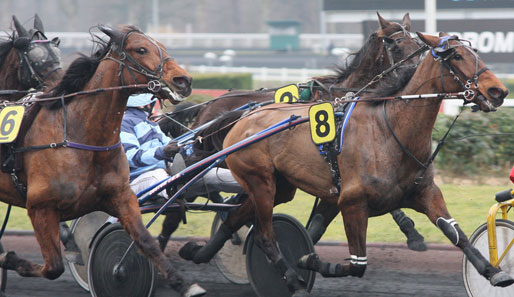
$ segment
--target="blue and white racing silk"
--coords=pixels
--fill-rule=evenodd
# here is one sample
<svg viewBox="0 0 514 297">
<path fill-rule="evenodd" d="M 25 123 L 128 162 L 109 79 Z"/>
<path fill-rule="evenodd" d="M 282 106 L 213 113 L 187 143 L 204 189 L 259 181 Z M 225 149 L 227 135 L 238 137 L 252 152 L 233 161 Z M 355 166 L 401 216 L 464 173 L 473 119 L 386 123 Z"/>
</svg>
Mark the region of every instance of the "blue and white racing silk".
<svg viewBox="0 0 514 297">
<path fill-rule="evenodd" d="M 167 145 L 171 139 L 162 132 L 158 124 L 147 119 L 147 113 L 140 109 L 128 107 L 123 118 L 121 127 L 120 138 L 129 162 L 130 170 L 130 182 L 143 173 L 158 168 L 165 168 L 165 155 L 163 150 L 163 146 Z"/>
</svg>

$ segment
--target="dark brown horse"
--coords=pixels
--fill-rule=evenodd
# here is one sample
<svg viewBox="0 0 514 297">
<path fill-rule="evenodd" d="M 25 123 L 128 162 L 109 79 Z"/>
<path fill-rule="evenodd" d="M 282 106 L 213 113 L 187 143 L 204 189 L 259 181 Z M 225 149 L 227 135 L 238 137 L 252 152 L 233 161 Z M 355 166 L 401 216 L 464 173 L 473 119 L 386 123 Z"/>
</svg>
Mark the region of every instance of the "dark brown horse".
<svg viewBox="0 0 514 297">
<path fill-rule="evenodd" d="M 355 54 L 350 64 L 336 67 L 337 75 L 314 78 L 329 88 L 333 86 L 333 90 L 340 88 L 362 88 L 377 75 L 390 67 L 395 63 L 404 59 L 417 50 L 420 46 L 409 34 L 411 22 L 408 13 L 403 18 L 402 25 L 385 20 L 377 12 L 379 25 L 378 31 L 371 35 L 361 49 Z M 273 100 L 274 90 L 261 90 L 253 92 L 238 91 L 230 92 L 219 98 L 209 102 L 201 107 L 193 127 L 201 125 L 215 118 L 221 114 L 227 112 L 251 101 L 258 102 Z M 332 220 L 337 216 L 338 208 L 326 201 L 322 201 L 316 208 L 315 215 L 309 228 L 309 233 L 314 243 L 317 243 Z M 390 212 L 402 231 L 407 235 L 407 242 L 410 249 L 420 251 L 427 250 L 423 237 L 415 230 L 413 221 L 400 210 Z M 222 140 L 212 139 L 213 141 L 208 140 L 197 146 L 196 151 L 205 151 L 194 160 L 206 157 L 214 151 L 220 151 L 222 144 Z M 164 131 L 170 131 L 171 127 L 176 127 L 163 119 L 160 123 L 161 127 Z M 419 61 L 419 56 L 415 56 L 406 62 L 401 68 L 411 66 Z M 201 132 L 202 136 L 208 135 L 215 131 L 216 127 Z M 161 242 L 171 234 L 163 231 L 160 236 Z M 317 98 L 323 94 L 328 95 L 324 89 L 316 89 L 321 93 L 316 95 Z"/>
<path fill-rule="evenodd" d="M 402 24 L 387 21 L 378 14 L 379 29 L 368 38 L 360 50 L 350 55 L 351 61 L 346 65 L 337 65 L 335 70 L 338 74 L 312 78 L 328 87 L 343 88 L 361 88 L 377 75 L 397 62 L 405 58 L 419 47 L 415 40 L 409 36 L 411 21 L 408 13 L 403 16 Z M 195 118 L 191 128 L 195 128 L 214 119 L 227 112 L 233 110 L 250 102 L 263 102 L 273 100 L 275 89 L 264 89 L 254 91 L 236 90 L 227 92 L 220 97 L 216 98 L 192 108 L 188 106 L 186 111 L 181 113 L 188 113 Z M 163 131 L 177 131 L 173 128 L 174 122 L 167 118 L 163 118 L 158 122 Z M 415 64 L 420 57 L 414 57 L 405 64 Z M 186 129 L 182 129 L 175 137 L 188 131 Z M 325 89 L 316 88 L 316 92 L 321 92 Z M 342 94 L 332 94 L 340 96 Z"/>
<path fill-rule="evenodd" d="M 59 97 L 81 91 L 81 95 L 66 99 L 65 105 L 58 100 L 41 108 L 24 138 L 23 169 L 17 173 L 19 179 L 26 187 L 26 195 L 22 195 L 14 186 L 11 174 L 1 173 L 0 178 L 0 200 L 6 203 L 26 208 L 32 223 L 45 262 L 43 266 L 18 258 L 14 252 L 5 253 L 0 256 L 0 264 L 3 268 L 15 270 L 22 276 L 36 276 L 54 279 L 60 276 L 64 270 L 59 239 L 59 222 L 76 218 L 93 211 L 102 211 L 119 218 L 124 228 L 135 241 L 139 249 L 149 258 L 167 280 L 170 286 L 185 296 L 195 296 L 188 293 L 189 283 L 178 273 L 169 260 L 160 250 L 157 243 L 142 224 L 140 211 L 136 196 L 129 186 L 129 170 L 127 158 L 120 144 L 119 131 L 128 96 L 137 92 L 149 92 L 146 88 L 127 87 L 127 85 L 144 84 L 150 81 L 158 81 L 162 86 L 161 90 L 153 89 L 159 97 L 176 103 L 191 93 L 191 76 L 175 62 L 161 44 L 134 27 L 126 26 L 119 30 L 102 26 L 98 28 L 110 38 L 108 43 L 99 44 L 99 49 L 91 57 L 81 56 L 72 63 L 61 81 L 48 95 Z M 47 149 L 27 149 L 31 147 L 52 144 L 59 144 Z M 88 92 L 109 87 L 120 87 L 116 91 Z M 68 142 L 61 146 L 64 137 Z"/>
<path fill-rule="evenodd" d="M 24 91 L 31 89 L 35 89 L 39 91 L 46 91 L 54 87 L 60 80 L 65 72 L 61 69 L 60 52 L 58 48 L 59 41 L 57 37 L 52 40 L 48 40 L 45 35 L 45 31 L 41 20 L 37 14 L 34 16 L 34 28 L 27 31 L 13 15 L 13 22 L 15 29 L 7 40 L 0 40 L 0 90 Z M 25 95 L 25 92 L 12 92 L 4 96 L 0 95 L 3 100 L 15 101 Z"/>
<path fill-rule="evenodd" d="M 337 206 L 343 218 L 351 259 L 350 263 L 334 264 L 321 262 L 315 254 L 304 256 L 299 263 L 300 267 L 318 271 L 325 276 L 363 276 L 367 265 L 366 248 L 366 230 L 369 217 L 378 216 L 397 208 L 408 207 L 425 214 L 449 238 L 452 243 L 461 249 L 477 270 L 495 286 L 507 286 L 514 282 L 509 275 L 494 267 L 475 249 L 470 245 L 466 236 L 449 214 L 440 190 L 435 184 L 433 166 L 421 166 L 431 155 L 431 135 L 442 99 L 382 101 L 378 103 L 357 103 L 344 135 L 345 142 L 337 158 L 340 171 L 341 188 L 339 195 L 329 190 L 334 187 L 329 166 L 320 155 L 317 146 L 312 143 L 309 125 L 300 125 L 265 139 L 227 157 L 226 161 L 236 179 L 248 193 L 249 198 L 238 210 L 231 213 L 218 232 L 206 246 L 200 248 L 191 244 L 186 245 L 185 252 L 189 249 L 191 258 L 195 260 L 208 258 L 217 247 L 252 216 L 256 219 L 255 241 L 286 278 L 289 288 L 297 293 L 293 296 L 307 296 L 302 284 L 297 278 L 295 268 L 286 263 L 277 245 L 272 227 L 272 213 L 275 204 L 293 199 L 297 187 Z M 508 92 L 506 88 L 492 72 L 486 68 L 483 62 L 469 45 L 455 36 L 436 37 L 418 33 L 419 37 L 431 48 L 431 54 L 427 55 L 406 84 L 397 78 L 382 81 L 375 94 L 368 94 L 360 99 L 393 95 L 467 91 L 467 99 L 477 104 L 482 111 L 489 112 L 501 105 Z M 282 105 L 262 108 L 241 119 L 227 134 L 224 144 L 227 147 L 293 115 L 307 116 L 309 106 Z M 402 72 L 398 78 L 406 76 Z"/>
</svg>

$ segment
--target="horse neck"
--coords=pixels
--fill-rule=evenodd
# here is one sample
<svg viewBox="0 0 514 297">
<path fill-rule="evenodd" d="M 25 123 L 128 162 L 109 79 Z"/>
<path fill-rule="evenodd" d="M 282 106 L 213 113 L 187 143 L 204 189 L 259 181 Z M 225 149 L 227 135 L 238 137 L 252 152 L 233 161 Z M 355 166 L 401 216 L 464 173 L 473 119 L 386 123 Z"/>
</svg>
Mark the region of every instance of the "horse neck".
<svg viewBox="0 0 514 297">
<path fill-rule="evenodd" d="M 70 141 L 81 142 L 92 145 L 103 146 L 111 145 L 119 141 L 119 136 L 121 123 L 128 98 L 128 94 L 122 90 L 118 91 L 109 91 L 88 95 L 75 97 L 67 106 L 67 119 L 69 127 Z M 98 69 L 82 91 L 121 86 L 121 80 L 117 73 L 117 65 L 112 66 L 114 62 L 108 61 L 103 61 L 98 67 Z M 78 135 L 79 139 L 74 139 L 74 134 Z"/>
<path fill-rule="evenodd" d="M 440 107 L 442 100 L 438 98 L 432 99 L 424 99 L 405 101 L 395 101 L 387 103 L 387 114 L 388 120 L 393 129 L 402 142 L 410 150 L 414 153 L 417 151 L 426 154 L 430 154 L 430 144 L 432 132 Z M 407 85 L 400 91 L 394 95 L 401 95 L 436 93 L 442 92 L 442 88 L 440 82 L 440 65 L 428 56 L 423 63 L 421 63 Z"/>
</svg>

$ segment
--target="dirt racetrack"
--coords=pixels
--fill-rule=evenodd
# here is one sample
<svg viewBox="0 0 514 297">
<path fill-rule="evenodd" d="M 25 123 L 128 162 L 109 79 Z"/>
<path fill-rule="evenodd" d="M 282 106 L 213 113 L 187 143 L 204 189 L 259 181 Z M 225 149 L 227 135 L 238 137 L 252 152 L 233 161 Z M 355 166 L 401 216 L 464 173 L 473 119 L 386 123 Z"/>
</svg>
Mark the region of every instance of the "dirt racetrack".
<svg viewBox="0 0 514 297">
<path fill-rule="evenodd" d="M 312 292 L 312 296 L 323 297 L 371 297 L 400 296 L 433 297 L 438 296 L 467 297 L 461 275 L 461 263 L 462 253 L 451 245 L 429 245 L 429 250 L 425 252 L 414 252 L 407 249 L 406 245 L 400 244 L 391 245 L 371 244 L 368 248 L 368 266 L 364 278 L 335 278 L 325 279 L 318 274 Z M 226 280 L 213 263 L 197 265 L 189 263 L 178 258 L 176 251 L 184 242 L 169 242 L 166 252 L 182 272 L 189 277 L 195 279 L 208 290 L 207 296 L 214 297 L 255 297 L 251 285 L 239 285 L 233 284 Z M 35 278 L 22 278 L 12 271 L 8 273 L 8 277 L 6 295 L 10 297 L 34 297 L 38 296 L 69 297 L 91 296 L 77 285 L 66 267 L 66 271 L 63 276 L 53 281 Z M 4 235 L 1 242 L 6 250 L 14 250 L 21 256 L 42 264 L 42 258 L 36 241 L 33 236 L 22 236 Z M 345 243 L 336 245 L 317 245 L 316 250 L 322 259 L 335 262 L 341 262 L 349 255 Z M 155 297 L 178 297 L 179 295 L 166 287 L 162 280 L 158 281 Z"/>
</svg>

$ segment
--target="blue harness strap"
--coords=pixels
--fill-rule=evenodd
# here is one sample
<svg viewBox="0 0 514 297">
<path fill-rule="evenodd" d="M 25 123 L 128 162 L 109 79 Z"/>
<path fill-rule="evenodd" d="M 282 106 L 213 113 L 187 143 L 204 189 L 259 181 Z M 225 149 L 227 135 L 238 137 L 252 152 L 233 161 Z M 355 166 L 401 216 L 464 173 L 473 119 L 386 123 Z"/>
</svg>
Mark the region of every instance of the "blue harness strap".
<svg viewBox="0 0 514 297">
<path fill-rule="evenodd" d="M 343 145 L 345 128 L 346 128 L 347 125 L 355 106 L 357 102 L 351 102 L 346 111 L 344 114 L 344 119 L 343 117 L 341 132 L 339 144 L 339 153 L 341 153 Z M 357 100 L 361 97 L 359 96 L 354 99 L 355 100 Z"/>
</svg>

